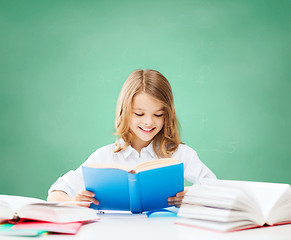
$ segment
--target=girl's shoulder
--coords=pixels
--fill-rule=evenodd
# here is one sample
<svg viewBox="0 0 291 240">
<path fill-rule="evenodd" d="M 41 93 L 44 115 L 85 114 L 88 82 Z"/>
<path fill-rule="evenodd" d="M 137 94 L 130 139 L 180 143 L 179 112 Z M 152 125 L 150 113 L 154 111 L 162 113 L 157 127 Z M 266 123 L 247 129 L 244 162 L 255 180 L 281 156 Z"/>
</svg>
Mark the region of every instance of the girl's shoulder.
<svg viewBox="0 0 291 240">
<path fill-rule="evenodd" d="M 177 149 L 177 151 L 184 152 L 195 152 L 196 154 L 196 151 L 194 149 L 187 145 L 182 143 L 180 143 Z"/>
<path fill-rule="evenodd" d="M 197 154 L 196 151 L 192 148 L 185 144 L 180 143 L 176 151 L 174 152 L 172 157 L 174 158 L 177 157 L 182 157 L 186 156 L 188 157 L 195 156 L 196 158 Z"/>
<path fill-rule="evenodd" d="M 113 155 L 114 154 L 115 144 L 110 144 L 99 148 L 92 153 L 89 158 L 93 159 L 98 158 L 108 158 L 108 157 Z"/>
</svg>

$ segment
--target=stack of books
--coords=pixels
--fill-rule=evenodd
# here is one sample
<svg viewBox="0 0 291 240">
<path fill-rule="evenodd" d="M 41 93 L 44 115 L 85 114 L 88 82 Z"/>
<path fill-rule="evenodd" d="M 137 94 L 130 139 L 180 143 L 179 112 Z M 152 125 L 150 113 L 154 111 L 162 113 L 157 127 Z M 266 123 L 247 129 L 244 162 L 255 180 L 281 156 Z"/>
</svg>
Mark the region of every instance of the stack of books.
<svg viewBox="0 0 291 240">
<path fill-rule="evenodd" d="M 44 201 L 39 199 L 19 196 L 4 195 L 0 195 L 0 235 L 36 236 L 42 234 L 50 232 L 57 233 L 72 234 L 76 234 L 83 224 L 98 220 L 99 218 L 94 210 L 92 209 L 72 205 L 73 202 L 65 203 L 53 203 Z"/>
<path fill-rule="evenodd" d="M 285 224 L 291 223 L 291 188 L 289 184 L 242 181 L 219 180 L 205 180 L 202 185 L 194 185 L 187 193 L 178 212 L 179 217 L 176 223 L 183 225 L 213 230 L 222 232 L 229 231 L 234 231 L 258 227 Z"/>
</svg>

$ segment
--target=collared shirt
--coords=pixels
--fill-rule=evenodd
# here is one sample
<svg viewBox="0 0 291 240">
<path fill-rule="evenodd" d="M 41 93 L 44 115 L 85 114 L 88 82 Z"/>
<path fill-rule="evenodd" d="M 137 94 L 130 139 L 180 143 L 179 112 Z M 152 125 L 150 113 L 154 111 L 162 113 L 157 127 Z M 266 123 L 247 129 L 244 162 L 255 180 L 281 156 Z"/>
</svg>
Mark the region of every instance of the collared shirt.
<svg viewBox="0 0 291 240">
<path fill-rule="evenodd" d="M 121 164 L 133 168 L 137 165 L 143 162 L 158 158 L 154 151 L 152 142 L 148 146 L 142 149 L 140 155 L 135 149 L 130 146 L 124 150 L 123 150 L 114 154 L 115 144 L 111 144 L 100 148 L 93 153 L 83 164 L 75 170 L 70 171 L 61 177 L 53 184 L 49 190 L 49 193 L 55 190 L 60 190 L 65 192 L 73 198 L 80 190 L 85 189 L 83 177 L 82 172 L 82 165 L 94 164 L 95 163 L 108 163 Z M 199 184 L 201 178 L 216 178 L 214 174 L 201 162 L 195 150 L 184 144 L 180 144 L 178 148 L 171 157 L 181 161 L 184 165 L 184 176 L 186 180 L 194 184 Z"/>
</svg>

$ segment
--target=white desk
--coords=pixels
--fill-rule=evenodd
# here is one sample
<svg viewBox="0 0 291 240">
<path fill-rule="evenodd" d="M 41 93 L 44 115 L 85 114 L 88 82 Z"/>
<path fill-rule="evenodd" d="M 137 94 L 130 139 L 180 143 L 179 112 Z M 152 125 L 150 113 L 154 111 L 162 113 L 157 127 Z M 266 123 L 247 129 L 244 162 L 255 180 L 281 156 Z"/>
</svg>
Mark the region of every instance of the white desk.
<svg viewBox="0 0 291 240">
<path fill-rule="evenodd" d="M 123 218 L 115 219 L 105 217 L 100 221 L 83 226 L 76 235 L 57 235 L 59 234 L 44 235 L 33 239 L 46 240 L 101 240 L 105 239 L 128 240 L 152 240 L 156 239 L 163 240 L 233 240 L 291 240 L 291 224 L 272 227 L 260 228 L 229 233 L 220 233 L 174 224 L 175 219 L 174 217 L 162 218 L 146 218 L 146 216 L 134 217 Z M 29 238 L 17 237 L 6 237 L 0 236 L 0 240 L 20 240 L 27 239 Z"/>
</svg>

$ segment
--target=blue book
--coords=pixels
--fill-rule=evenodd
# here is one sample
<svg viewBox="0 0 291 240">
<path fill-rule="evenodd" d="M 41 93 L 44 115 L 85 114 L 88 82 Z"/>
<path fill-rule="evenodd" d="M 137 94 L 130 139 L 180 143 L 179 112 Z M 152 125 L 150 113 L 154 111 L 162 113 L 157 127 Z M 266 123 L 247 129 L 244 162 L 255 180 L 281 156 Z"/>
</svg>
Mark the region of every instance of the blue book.
<svg viewBox="0 0 291 240">
<path fill-rule="evenodd" d="M 113 164 L 99 164 L 84 166 L 82 168 L 86 190 L 91 191 L 95 193 L 95 197 L 99 202 L 99 206 L 92 203 L 90 207 L 99 210 L 121 210 L 130 211 L 133 213 L 140 213 L 146 211 L 169 207 L 167 198 L 175 196 L 179 192 L 184 191 L 184 172 L 183 163 L 171 158 L 165 158 L 148 161 L 138 165 L 132 170 L 121 165 Z"/>
</svg>

